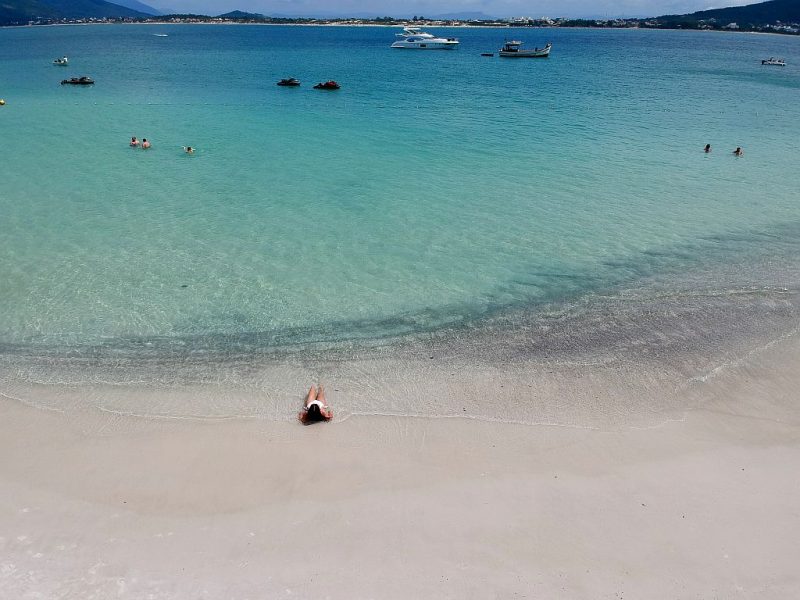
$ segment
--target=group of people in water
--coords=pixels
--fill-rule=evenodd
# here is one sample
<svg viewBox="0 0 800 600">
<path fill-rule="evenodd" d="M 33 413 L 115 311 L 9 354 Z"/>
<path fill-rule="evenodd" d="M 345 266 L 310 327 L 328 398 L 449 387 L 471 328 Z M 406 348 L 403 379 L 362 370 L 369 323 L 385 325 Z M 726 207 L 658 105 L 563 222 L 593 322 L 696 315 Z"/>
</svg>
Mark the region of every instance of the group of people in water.
<svg viewBox="0 0 800 600">
<path fill-rule="evenodd" d="M 133 135 L 130 142 L 130 146 L 136 148 L 148 149 L 151 147 L 151 143 L 145 138 L 140 141 Z"/>
<path fill-rule="evenodd" d="M 151 146 L 151 142 L 144 138 L 140 141 L 136 136 L 132 136 L 129 146 L 133 148 L 149 149 Z M 192 146 L 184 146 L 183 149 L 187 154 L 194 154 L 195 150 Z"/>
<path fill-rule="evenodd" d="M 735 150 L 733 151 L 733 155 L 738 156 L 743 156 L 744 152 L 740 146 L 737 146 Z M 710 144 L 706 144 L 704 148 L 704 152 L 706 153 L 710 153 L 712 149 Z"/>
</svg>

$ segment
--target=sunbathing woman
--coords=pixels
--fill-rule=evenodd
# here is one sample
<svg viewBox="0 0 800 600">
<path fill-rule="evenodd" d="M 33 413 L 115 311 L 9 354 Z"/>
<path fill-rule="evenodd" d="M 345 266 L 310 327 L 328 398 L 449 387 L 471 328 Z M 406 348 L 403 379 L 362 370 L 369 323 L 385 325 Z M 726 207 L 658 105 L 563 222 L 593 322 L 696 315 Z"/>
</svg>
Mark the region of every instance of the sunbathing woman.
<svg viewBox="0 0 800 600">
<path fill-rule="evenodd" d="M 298 416 L 300 420 L 303 424 L 308 424 L 317 421 L 330 421 L 333 417 L 333 412 L 327 405 L 324 390 L 321 384 L 316 392 L 313 384 L 308 393 L 303 407 Z"/>
</svg>

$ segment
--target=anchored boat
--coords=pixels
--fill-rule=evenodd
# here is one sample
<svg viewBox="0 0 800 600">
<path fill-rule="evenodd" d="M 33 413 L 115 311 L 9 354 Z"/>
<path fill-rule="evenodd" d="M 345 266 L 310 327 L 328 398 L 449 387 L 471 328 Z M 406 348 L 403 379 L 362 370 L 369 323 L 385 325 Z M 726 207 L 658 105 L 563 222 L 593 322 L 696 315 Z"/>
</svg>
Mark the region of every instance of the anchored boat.
<svg viewBox="0 0 800 600">
<path fill-rule="evenodd" d="M 519 41 L 506 41 L 504 45 L 498 52 L 500 57 L 525 58 L 545 58 L 549 56 L 552 47 L 552 43 L 547 43 L 544 48 L 526 49 L 522 48 L 523 42 Z"/>
</svg>

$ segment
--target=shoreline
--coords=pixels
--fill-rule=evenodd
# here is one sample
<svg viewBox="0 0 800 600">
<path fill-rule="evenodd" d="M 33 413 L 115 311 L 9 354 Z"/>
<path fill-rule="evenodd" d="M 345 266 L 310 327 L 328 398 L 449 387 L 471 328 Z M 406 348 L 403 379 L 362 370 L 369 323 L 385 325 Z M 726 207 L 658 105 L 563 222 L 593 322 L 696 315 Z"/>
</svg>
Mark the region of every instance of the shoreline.
<svg viewBox="0 0 800 600">
<path fill-rule="evenodd" d="M 471 598 L 533 594 L 588 599 L 622 594 L 653 599 L 707 597 L 776 599 L 790 597 L 800 584 L 792 550 L 800 525 L 794 501 L 800 489 L 790 474 L 800 466 L 800 413 L 794 399 L 800 377 L 795 368 L 800 350 L 794 338 L 772 346 L 745 362 L 702 383 L 705 403 L 655 427 L 595 430 L 450 419 L 360 417 L 314 426 L 244 419 L 210 422 L 134 418 L 93 411 L 56 414 L 0 400 L 0 547 L 0 588 L 19 598 L 33 591 L 48 597 L 84 597 L 239 598 L 282 595 L 299 598 Z"/>
<path fill-rule="evenodd" d="M 22 403 L 59 412 L 99 409 L 121 415 L 202 420 L 249 419 L 285 422 L 293 419 L 297 404 L 311 383 L 325 383 L 336 406 L 339 421 L 354 416 L 460 417 L 488 421 L 613 429 L 629 421 L 648 427 L 672 414 L 696 406 L 701 400 L 696 391 L 698 384 L 767 350 L 773 345 L 798 339 L 796 275 L 790 268 L 779 276 L 764 269 L 757 278 L 739 282 L 735 274 L 717 271 L 710 288 L 694 284 L 706 276 L 702 270 L 682 283 L 618 289 L 614 294 L 590 295 L 550 306 L 513 308 L 463 325 L 389 337 L 294 342 L 275 347 L 270 337 L 219 335 L 178 338 L 133 339 L 125 343 L 46 348 L 8 345 L 0 352 L 0 393 Z"/>
<path fill-rule="evenodd" d="M 369 23 L 279 23 L 238 22 L 234 21 L 226 22 L 183 22 L 160 21 L 142 23 L 132 22 L 64 23 L 13 25 L 0 25 L 0 30 L 5 29 L 74 26 L 148 25 L 162 26 L 167 25 L 173 26 L 196 25 L 223 26 L 227 25 L 246 26 L 308 27 L 365 27 L 388 28 L 402 28 L 414 22 L 391 24 Z M 775 35 L 779 36 L 796 36 L 800 34 L 787 32 L 765 31 L 715 30 L 674 28 L 636 27 L 589 27 L 579 26 L 573 27 L 508 25 L 470 25 L 466 24 L 454 25 L 432 25 L 428 24 L 416 26 L 440 29 L 515 29 L 548 30 L 560 29 L 567 30 L 594 30 L 639 31 L 695 32 L 702 33 Z"/>
<path fill-rule="evenodd" d="M 41 380 L 24 391 L 37 407 L 0 397 L 0 588 L 13 596 L 153 598 L 243 598 L 284 596 L 302 599 L 548 597 L 587 599 L 630 596 L 658 600 L 700 598 L 784 600 L 800 586 L 793 549 L 800 530 L 796 505 L 800 484 L 787 474 L 800 469 L 800 385 L 796 271 L 747 270 L 745 286 L 733 266 L 702 288 L 691 284 L 705 275 L 696 273 L 681 286 L 637 288 L 541 316 L 524 309 L 463 330 L 438 331 L 389 345 L 298 348 L 264 365 L 264 356 L 196 359 L 184 372 L 189 353 L 129 359 L 113 351 L 95 366 L 98 384 L 84 385 L 72 369 L 75 365 L 50 356 L 30 372 Z M 307 384 L 322 379 L 337 417 L 330 423 L 302 427 L 294 418 Z M 141 379 L 110 385 L 135 373 Z"/>
</svg>

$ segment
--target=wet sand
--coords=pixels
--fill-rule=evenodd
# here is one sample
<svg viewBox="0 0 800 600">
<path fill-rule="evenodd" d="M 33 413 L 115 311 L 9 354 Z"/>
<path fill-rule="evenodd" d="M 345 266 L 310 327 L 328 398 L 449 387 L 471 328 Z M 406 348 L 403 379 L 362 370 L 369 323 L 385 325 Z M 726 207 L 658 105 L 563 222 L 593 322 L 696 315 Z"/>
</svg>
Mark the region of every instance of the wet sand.
<svg viewBox="0 0 800 600">
<path fill-rule="evenodd" d="M 670 411 L 647 423 L 593 420 L 591 404 L 580 408 L 597 427 L 528 425 L 461 418 L 351 416 L 343 421 L 307 427 L 262 419 L 191 420 L 132 417 L 95 409 L 56 412 L 30 407 L 6 398 L 0 401 L 0 590 L 12 598 L 516 598 L 790 598 L 799 591 L 797 540 L 800 536 L 800 477 L 799 347 L 791 335 L 699 379 L 680 393 L 691 395 L 691 409 Z M 591 378 L 591 387 L 603 398 L 625 393 L 618 405 L 634 405 L 649 387 L 621 385 L 621 374 L 613 370 Z"/>
</svg>

